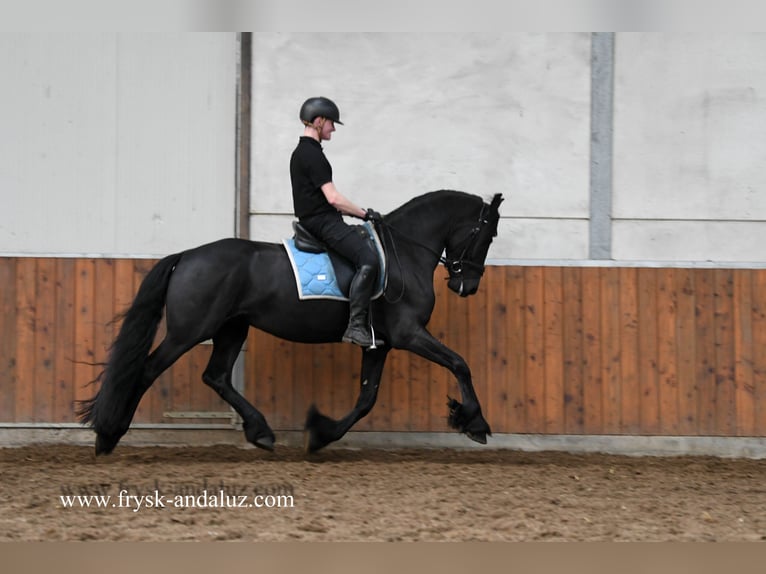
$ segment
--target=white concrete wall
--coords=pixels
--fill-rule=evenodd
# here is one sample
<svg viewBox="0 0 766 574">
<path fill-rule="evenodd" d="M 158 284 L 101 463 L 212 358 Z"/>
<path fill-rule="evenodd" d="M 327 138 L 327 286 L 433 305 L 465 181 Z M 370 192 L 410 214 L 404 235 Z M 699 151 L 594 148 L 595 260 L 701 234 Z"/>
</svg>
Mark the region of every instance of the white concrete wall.
<svg viewBox="0 0 766 574">
<path fill-rule="evenodd" d="M 613 258 L 620 260 L 752 262 L 766 261 L 766 72 L 766 34 L 617 34 L 615 54 L 613 233 Z"/>
<path fill-rule="evenodd" d="M 234 233 L 237 34 L 79 34 L 0 34 L 0 72 L 4 86 L 0 111 L 0 254 L 66 254 L 161 255 Z"/>
<path fill-rule="evenodd" d="M 341 190 L 359 203 L 386 212 L 416 195 L 438 188 L 455 188 L 483 195 L 505 193 L 500 233 L 489 257 L 496 261 L 582 262 L 588 258 L 590 190 L 590 34 L 334 34 L 254 33 L 251 237 L 276 241 L 289 233 L 292 216 L 288 159 L 302 128 L 296 114 L 303 99 L 319 93 L 336 99 L 346 122 L 325 147 Z M 1 34 L 0 69 L 3 80 L 3 105 L 0 110 L 0 254 L 69 254 L 158 255 L 235 233 L 236 34 Z M 766 223 L 766 34 L 672 34 L 618 33 L 615 50 L 612 259 L 619 262 L 706 262 L 763 265 Z"/>
<path fill-rule="evenodd" d="M 386 213 L 416 195 L 440 188 L 458 189 L 489 197 L 498 191 L 506 195 L 500 231 L 489 257 L 586 259 L 588 250 L 590 34 L 294 34 L 260 33 L 254 34 L 253 105 L 253 161 L 251 238 L 277 241 L 290 233 L 292 206 L 288 162 L 302 129 L 297 112 L 307 96 L 326 95 L 338 103 L 345 126 L 339 126 L 331 141 L 324 144 L 338 188 L 357 203 Z"/>
</svg>

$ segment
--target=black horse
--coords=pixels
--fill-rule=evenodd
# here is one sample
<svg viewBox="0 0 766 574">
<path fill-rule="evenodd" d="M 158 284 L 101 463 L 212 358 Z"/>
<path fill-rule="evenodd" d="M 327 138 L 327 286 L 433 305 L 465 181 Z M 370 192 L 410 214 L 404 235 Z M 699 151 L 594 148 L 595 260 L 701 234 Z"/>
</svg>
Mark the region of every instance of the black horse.
<svg viewBox="0 0 766 574">
<path fill-rule="evenodd" d="M 241 417 L 247 441 L 272 451 L 275 438 L 263 415 L 232 387 L 231 372 L 251 325 L 281 338 L 304 343 L 340 342 L 348 317 L 348 304 L 342 301 L 298 299 L 294 275 L 283 245 L 236 239 L 225 239 L 163 258 L 146 275 L 111 348 L 105 368 L 96 380 L 102 383 L 95 397 L 80 404 L 79 417 L 96 431 L 96 454 L 110 453 L 127 430 L 141 398 L 157 377 L 193 346 L 212 338 L 213 353 L 202 377 Z M 388 256 L 388 276 L 386 294 L 373 302 L 371 312 L 375 334 L 384 341 L 375 348 L 362 350 L 361 389 L 354 409 L 338 421 L 322 415 L 312 405 L 305 424 L 306 448 L 311 453 L 342 437 L 360 419 L 370 411 L 375 402 L 385 360 L 391 348 L 406 349 L 449 369 L 457 379 L 463 403 L 449 398 L 449 424 L 482 445 L 491 433 L 473 388 L 470 371 L 464 359 L 433 337 L 426 328 L 435 304 L 432 275 L 440 262 L 449 270 L 449 288 L 464 297 L 476 293 L 482 276 L 486 255 L 497 230 L 502 195 L 496 194 L 490 203 L 467 193 L 442 190 L 417 197 L 384 217 L 380 227 Z M 163 341 L 149 354 L 165 309 L 167 332 Z"/>
</svg>

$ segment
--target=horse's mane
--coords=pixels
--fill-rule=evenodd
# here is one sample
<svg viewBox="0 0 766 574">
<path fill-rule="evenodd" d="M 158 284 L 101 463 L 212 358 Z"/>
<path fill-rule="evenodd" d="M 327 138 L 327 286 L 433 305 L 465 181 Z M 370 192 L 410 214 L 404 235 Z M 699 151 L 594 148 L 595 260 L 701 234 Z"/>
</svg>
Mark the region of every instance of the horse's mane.
<svg viewBox="0 0 766 574">
<path fill-rule="evenodd" d="M 399 217 L 406 216 L 425 207 L 432 208 L 436 204 L 450 203 L 457 199 L 466 199 L 473 198 L 473 201 L 482 200 L 477 196 L 460 191 L 443 189 L 426 193 L 411 199 L 388 214 L 387 218 L 395 219 Z"/>
</svg>

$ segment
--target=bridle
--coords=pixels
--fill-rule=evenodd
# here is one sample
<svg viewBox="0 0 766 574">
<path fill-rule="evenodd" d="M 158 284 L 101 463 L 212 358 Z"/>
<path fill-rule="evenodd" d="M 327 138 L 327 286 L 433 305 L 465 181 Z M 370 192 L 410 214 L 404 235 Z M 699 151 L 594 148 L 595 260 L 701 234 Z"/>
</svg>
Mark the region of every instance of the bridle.
<svg viewBox="0 0 766 574">
<path fill-rule="evenodd" d="M 457 258 L 450 259 L 445 256 L 440 256 L 439 260 L 447 269 L 451 278 L 461 278 L 465 268 L 476 272 L 479 277 L 483 276 L 485 265 L 466 259 L 466 255 L 472 251 L 475 243 L 478 238 L 483 227 L 488 223 L 489 205 L 484 202 L 477 222 L 470 224 L 462 224 L 461 227 L 465 225 L 473 225 L 471 231 L 460 254 Z M 452 229 L 450 235 L 456 230 Z"/>
<path fill-rule="evenodd" d="M 391 232 L 393 231 L 402 238 L 411 243 L 425 249 L 438 257 L 438 261 L 445 266 L 449 274 L 448 281 L 460 281 L 457 291 L 462 295 L 464 276 L 465 270 L 475 273 L 479 278 L 483 276 L 485 270 L 485 266 L 470 260 L 466 258 L 473 248 L 484 226 L 488 224 L 489 219 L 490 207 L 487 203 L 482 202 L 482 206 L 478 220 L 472 223 L 462 223 L 458 226 L 450 229 L 449 237 L 459 228 L 468 225 L 472 227 L 458 258 L 450 258 L 437 252 L 433 249 L 398 229 L 382 221 L 379 224 L 383 230 L 388 232 L 390 250 L 397 262 L 401 271 L 401 266 L 395 244 L 391 239 Z M 398 296 L 393 300 L 385 299 L 390 303 L 398 302 L 403 297 L 405 289 L 404 281 L 402 279 L 402 288 Z"/>
</svg>

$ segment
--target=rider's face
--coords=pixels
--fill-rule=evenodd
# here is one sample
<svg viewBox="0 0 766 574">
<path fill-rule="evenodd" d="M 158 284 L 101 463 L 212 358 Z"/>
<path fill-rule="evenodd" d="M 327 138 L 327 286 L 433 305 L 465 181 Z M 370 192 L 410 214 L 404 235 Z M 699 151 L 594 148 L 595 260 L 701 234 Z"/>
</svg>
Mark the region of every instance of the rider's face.
<svg viewBox="0 0 766 574">
<path fill-rule="evenodd" d="M 320 140 L 331 140 L 331 135 L 335 130 L 334 122 L 329 119 L 325 119 L 323 124 L 319 132 Z"/>
</svg>

